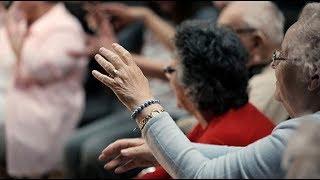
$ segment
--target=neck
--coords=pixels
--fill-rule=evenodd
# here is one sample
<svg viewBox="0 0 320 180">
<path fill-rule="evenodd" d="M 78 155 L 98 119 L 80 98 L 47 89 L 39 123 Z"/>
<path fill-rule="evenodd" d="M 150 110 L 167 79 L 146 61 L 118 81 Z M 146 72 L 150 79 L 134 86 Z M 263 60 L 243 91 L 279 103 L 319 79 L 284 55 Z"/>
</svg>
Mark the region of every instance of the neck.
<svg viewBox="0 0 320 180">
<path fill-rule="evenodd" d="M 312 92 L 305 91 L 301 90 L 301 93 L 296 93 L 295 95 L 289 96 L 286 98 L 287 100 L 282 102 L 288 111 L 291 117 L 294 118 L 303 116 L 308 114 L 312 114 L 316 112 L 320 111 L 320 103 L 319 105 L 320 99 L 319 94 Z M 298 87 L 298 85 L 295 85 L 296 88 L 301 89 L 305 89 L 308 87 Z M 296 97 L 300 97 L 298 101 Z M 304 95 L 301 94 L 303 93 Z"/>
<path fill-rule="evenodd" d="M 297 108 L 298 109 L 294 111 L 294 117 L 300 117 L 306 115 L 315 113 L 319 111 L 320 111 L 320 106 L 317 104 L 319 103 L 309 103 L 308 105 L 301 105 L 299 109 Z M 320 100 L 318 101 L 319 102 Z"/>
</svg>

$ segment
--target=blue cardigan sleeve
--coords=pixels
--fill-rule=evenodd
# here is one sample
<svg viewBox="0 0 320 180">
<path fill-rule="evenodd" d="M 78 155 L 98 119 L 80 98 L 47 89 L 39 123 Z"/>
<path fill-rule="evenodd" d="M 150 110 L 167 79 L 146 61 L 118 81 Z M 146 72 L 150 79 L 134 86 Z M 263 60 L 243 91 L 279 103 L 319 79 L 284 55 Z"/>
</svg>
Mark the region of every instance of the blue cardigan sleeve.
<svg viewBox="0 0 320 180">
<path fill-rule="evenodd" d="M 285 172 L 281 167 L 282 154 L 286 146 L 287 141 L 291 134 L 296 128 L 297 124 L 289 122 L 277 126 L 270 136 L 268 136 L 252 144 L 242 148 L 214 145 L 202 145 L 191 143 L 176 125 L 168 113 L 164 112 L 151 119 L 143 130 L 143 135 L 157 160 L 172 177 L 177 178 L 263 178 L 282 178 Z"/>
</svg>

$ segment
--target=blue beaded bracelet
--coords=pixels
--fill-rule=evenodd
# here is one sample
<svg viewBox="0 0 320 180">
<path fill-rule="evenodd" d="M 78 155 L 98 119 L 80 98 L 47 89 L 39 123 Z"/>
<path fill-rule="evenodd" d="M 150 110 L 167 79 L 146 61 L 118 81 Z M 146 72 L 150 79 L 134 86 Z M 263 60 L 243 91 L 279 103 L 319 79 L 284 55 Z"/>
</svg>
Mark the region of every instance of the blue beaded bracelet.
<svg viewBox="0 0 320 180">
<path fill-rule="evenodd" d="M 145 108 L 153 104 L 159 103 L 158 104 L 161 102 L 158 100 L 148 100 L 141 105 L 136 108 L 133 112 L 131 116 L 132 119 L 135 119 L 138 114 Z"/>
</svg>

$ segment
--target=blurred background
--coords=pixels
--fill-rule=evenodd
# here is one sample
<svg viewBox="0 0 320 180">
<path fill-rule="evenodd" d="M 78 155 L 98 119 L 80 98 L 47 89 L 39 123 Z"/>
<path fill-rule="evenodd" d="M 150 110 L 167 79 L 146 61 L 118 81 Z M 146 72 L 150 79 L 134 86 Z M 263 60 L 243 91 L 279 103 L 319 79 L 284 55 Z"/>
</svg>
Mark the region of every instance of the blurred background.
<svg viewBox="0 0 320 180">
<path fill-rule="evenodd" d="M 0 131 L 0 163 L 2 177 L 39 178 L 129 178 L 137 176 L 142 170 L 138 169 L 119 175 L 104 170 L 103 163 L 97 160 L 99 153 L 110 143 L 120 138 L 139 137 L 139 132 L 132 130 L 137 126 L 129 118 L 130 114 L 118 101 L 114 94 L 91 76 L 91 70 L 102 68 L 92 59 L 101 46 L 109 47 L 111 43 L 117 42 L 135 55 L 148 74 L 149 70 L 152 89 L 168 109 L 173 109 L 170 113 L 176 120 L 188 117 L 188 113 L 176 107 L 175 99 L 167 83 L 162 76 L 151 70 L 158 64 L 172 59 L 172 54 L 169 48 L 159 38 L 155 38 L 154 31 L 139 15 L 147 9 L 151 11 L 159 18 L 173 27 L 186 20 L 193 19 L 206 20 L 215 24 L 221 11 L 231 2 L 225 1 L 52 1 L 0 1 L 0 8 Z M 285 18 L 284 32 L 297 20 L 300 12 L 306 2 L 302 1 L 279 1 L 273 1 L 282 12 Z M 193 123 L 181 123 L 180 127 L 187 133 L 191 128 Z M 156 59 L 154 64 L 148 64 L 149 59 Z"/>
</svg>

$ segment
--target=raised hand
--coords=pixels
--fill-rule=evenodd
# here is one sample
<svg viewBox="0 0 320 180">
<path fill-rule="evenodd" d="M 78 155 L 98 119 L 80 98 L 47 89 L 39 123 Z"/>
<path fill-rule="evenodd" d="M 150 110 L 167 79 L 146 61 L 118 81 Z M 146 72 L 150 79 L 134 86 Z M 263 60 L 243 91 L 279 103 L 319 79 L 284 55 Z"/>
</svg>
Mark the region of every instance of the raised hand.
<svg viewBox="0 0 320 180">
<path fill-rule="evenodd" d="M 96 79 L 97 79 L 107 86 L 110 87 L 117 96 L 122 103 L 131 111 L 135 108 L 143 103 L 147 100 L 153 99 L 149 86 L 149 82 L 140 69 L 136 64 L 132 58 L 131 54 L 121 46 L 115 43 L 111 45 L 114 52 L 109 50 L 105 48 L 100 48 L 99 53 L 95 57 L 96 61 L 105 69 L 106 73 L 107 74 L 103 74 L 95 70 L 92 73 Z"/>
<path fill-rule="evenodd" d="M 120 3 L 103 3 L 105 4 L 101 4 L 98 8 L 102 11 L 105 12 L 110 15 L 117 18 L 118 21 L 120 21 L 120 24 L 127 24 L 133 21 L 135 21 L 141 19 L 143 20 L 150 12 L 151 11 L 147 8 L 143 7 L 138 7 L 128 6 L 124 4 Z"/>
<path fill-rule="evenodd" d="M 103 16 L 101 12 L 95 11 L 93 13 L 91 5 L 90 6 L 86 8 L 88 9 L 87 22 L 92 29 L 92 30 L 96 31 L 96 35 L 87 35 L 86 40 L 86 47 L 85 51 L 81 52 L 75 52 L 73 51 L 69 52 L 70 55 L 76 58 L 84 56 L 93 56 L 99 52 L 99 48 L 101 47 L 105 47 L 109 49 L 112 49 L 111 45 L 113 42 L 117 42 L 117 39 L 113 29 L 113 25 L 110 22 L 109 18 L 105 16 Z"/>
</svg>

